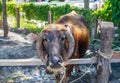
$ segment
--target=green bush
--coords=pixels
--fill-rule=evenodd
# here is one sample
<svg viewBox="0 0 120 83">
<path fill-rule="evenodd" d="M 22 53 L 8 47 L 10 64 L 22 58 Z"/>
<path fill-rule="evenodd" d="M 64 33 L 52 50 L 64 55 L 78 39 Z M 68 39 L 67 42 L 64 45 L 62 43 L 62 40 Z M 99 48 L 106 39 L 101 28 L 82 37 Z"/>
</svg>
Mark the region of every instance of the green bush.
<svg viewBox="0 0 120 83">
<path fill-rule="evenodd" d="M 67 5 L 69 4 L 61 6 L 51 5 L 53 6 L 49 5 L 37 5 L 34 3 L 26 3 L 21 5 L 22 11 L 23 12 L 24 12 L 26 17 L 28 20 L 33 19 L 37 20 L 46 21 L 48 20 L 48 11 L 51 10 L 52 12 L 53 17 L 53 21 L 56 21 L 59 17 L 72 11 L 73 10 L 74 10 L 78 13 L 85 16 L 87 20 L 88 26 L 89 29 L 90 27 L 95 20 L 96 20 L 93 14 L 91 13 L 94 11 L 87 9 L 83 9 L 85 8 L 81 9 L 73 6 Z"/>
<path fill-rule="evenodd" d="M 28 23 L 25 25 L 25 29 L 29 31 L 29 32 L 38 33 L 43 29 L 43 27 L 39 28 L 35 26 L 37 25 L 33 23 Z"/>
<path fill-rule="evenodd" d="M 16 17 L 16 7 L 17 7 L 15 3 L 9 2 L 5 3 L 8 5 L 6 5 L 7 9 L 6 8 L 7 12 L 7 16 L 13 15 L 12 16 Z"/>
<path fill-rule="evenodd" d="M 0 17 L 3 17 L 1 16 L 2 12 L 2 2 L 0 0 Z"/>
<path fill-rule="evenodd" d="M 72 12 L 70 11 L 75 10 L 77 13 L 85 16 L 87 21 L 87 26 L 89 29 L 92 28 L 91 25 L 96 22 L 97 19 L 93 13 L 93 11 L 92 10 L 83 8 L 81 9 L 78 8 L 73 6 L 71 9 L 73 9 L 68 12 Z"/>
<path fill-rule="evenodd" d="M 65 14 L 69 13 L 73 10 L 74 10 L 78 13 L 85 16 L 87 20 L 88 25 L 87 25 L 89 29 L 90 27 L 95 20 L 96 20 L 92 10 L 86 9 L 83 8 L 83 9 L 78 8 L 67 4 L 68 5 L 58 6 L 54 5 L 50 5 L 46 4 L 47 5 L 41 5 L 33 3 L 23 3 L 19 5 L 20 11 L 21 12 L 25 14 L 25 15 L 21 17 L 28 20 L 33 20 L 31 19 L 43 21 L 48 21 L 48 13 L 50 9 L 52 12 L 53 17 L 53 21 L 55 21 L 61 16 Z M 11 15 L 15 17 L 16 19 L 16 9 L 17 5 L 11 2 L 7 2 L 7 13 L 8 15 L 6 16 L 11 16 Z M 27 26 L 23 25 L 26 23 L 21 23 L 23 24 L 22 27 Z M 0 7 L 2 8 L 1 5 Z M 1 11 L 2 13 L 2 10 Z"/>
<path fill-rule="evenodd" d="M 104 7 L 99 10 L 95 11 L 94 13 L 96 16 L 97 17 L 103 20 L 104 21 L 112 21 L 115 25 L 120 27 L 120 10 L 119 12 L 120 8 L 120 0 L 107 0 L 105 4 L 104 3 Z"/>
<path fill-rule="evenodd" d="M 118 37 L 116 37 L 115 36 L 114 41 L 115 45 L 119 46 L 120 44 L 120 0 L 106 0 L 106 4 L 105 2 L 104 7 L 94 12 L 94 14 L 95 16 L 103 21 L 109 21 L 114 23 L 115 24 L 113 25 L 118 27 L 118 30 L 114 32 L 116 33 L 114 34 L 119 34 Z M 117 44 L 115 41 L 118 41 Z"/>
<path fill-rule="evenodd" d="M 70 9 L 70 5 L 57 6 L 55 5 L 56 6 L 51 6 L 51 10 L 54 18 L 52 19 L 55 21 L 61 16 L 65 14 L 69 13 Z"/>
<path fill-rule="evenodd" d="M 24 12 L 26 16 L 26 18 L 30 20 L 30 19 L 34 19 L 38 20 L 47 21 L 48 15 L 48 11 L 50 10 L 50 6 L 48 5 L 41 5 L 43 6 L 39 5 L 35 5 L 34 3 L 25 3 L 21 5 L 22 9 L 22 12 Z"/>
<path fill-rule="evenodd" d="M 7 16 L 10 16 L 11 15 L 15 17 L 16 15 L 16 4 L 15 4 L 11 2 L 7 2 L 6 4 Z M 0 15 L 2 15 L 2 1 L 0 1 Z"/>
</svg>

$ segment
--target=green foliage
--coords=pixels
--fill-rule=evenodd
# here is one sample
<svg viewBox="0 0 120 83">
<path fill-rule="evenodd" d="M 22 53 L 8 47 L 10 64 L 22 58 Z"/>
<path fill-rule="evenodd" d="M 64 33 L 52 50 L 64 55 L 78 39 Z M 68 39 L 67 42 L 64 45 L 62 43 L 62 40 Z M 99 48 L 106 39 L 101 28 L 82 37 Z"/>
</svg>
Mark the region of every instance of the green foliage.
<svg viewBox="0 0 120 83">
<path fill-rule="evenodd" d="M 2 13 L 2 2 L 0 0 L 0 17 Z"/>
<path fill-rule="evenodd" d="M 51 10 L 52 12 L 54 22 L 55 21 L 61 16 L 65 14 L 69 13 L 73 10 L 74 10 L 78 13 L 85 16 L 87 20 L 89 29 L 91 25 L 96 19 L 95 20 L 93 13 L 92 15 L 92 10 L 86 9 L 83 8 L 83 9 L 78 8 L 73 6 L 67 5 L 69 4 L 61 6 L 51 5 L 46 5 L 48 4 L 44 5 L 40 5 L 32 3 L 25 3 L 21 5 L 22 11 L 27 15 L 25 15 L 28 20 L 34 19 L 43 21 L 47 21 L 48 19 L 48 11 Z"/>
<path fill-rule="evenodd" d="M 14 82 L 15 80 L 16 79 L 12 77 L 8 77 L 6 80 L 8 81 L 6 82 Z"/>
<path fill-rule="evenodd" d="M 22 7 L 23 12 L 26 14 L 26 18 L 30 20 L 30 19 L 34 19 L 38 20 L 47 21 L 48 15 L 48 11 L 50 10 L 50 6 L 48 5 L 36 5 L 33 3 L 25 3 L 21 5 Z"/>
<path fill-rule="evenodd" d="M 6 4 L 7 16 L 10 16 L 11 15 L 15 17 L 16 15 L 16 4 L 15 4 L 11 2 L 7 2 Z M 0 17 L 2 14 L 2 1 L 0 1 Z"/>
<path fill-rule="evenodd" d="M 91 26 L 97 19 L 93 13 L 93 11 L 92 10 L 83 8 L 81 9 L 78 8 L 73 6 L 70 11 L 70 13 L 73 9 L 74 10 L 79 14 L 84 15 L 87 20 L 87 27 L 90 28 L 91 28 Z"/>
<path fill-rule="evenodd" d="M 54 17 L 53 21 L 54 20 L 55 21 L 61 16 L 65 14 L 69 13 L 70 9 L 70 5 L 64 5 L 62 6 L 53 6 L 51 7 L 52 13 Z"/>
<path fill-rule="evenodd" d="M 43 29 L 43 27 L 39 28 L 35 25 L 37 24 L 32 23 L 28 23 L 25 25 L 25 29 L 29 31 L 29 32 L 38 33 Z"/>
<path fill-rule="evenodd" d="M 115 25 L 120 27 L 120 17 L 119 19 L 120 15 L 120 0 L 107 0 L 105 4 L 104 3 L 104 7 L 99 10 L 95 11 L 94 13 L 96 16 L 104 21 L 110 21 L 114 22 Z"/>
<path fill-rule="evenodd" d="M 16 17 L 16 4 L 15 4 L 11 2 L 7 2 L 6 4 L 8 5 L 6 5 L 7 9 L 7 14 L 8 16 L 12 15 L 12 16 Z"/>
<path fill-rule="evenodd" d="M 48 13 L 50 9 L 52 12 L 53 17 L 53 21 L 55 21 L 61 16 L 65 14 L 69 13 L 73 10 L 74 10 L 78 13 L 85 16 L 87 20 L 88 26 L 87 24 L 88 28 L 89 28 L 96 19 L 92 13 L 94 11 L 87 9 L 83 9 L 85 8 L 81 9 L 67 4 L 67 5 L 60 6 L 52 5 L 45 4 L 47 5 L 43 5 L 32 3 L 23 3 L 19 5 L 20 11 L 21 12 L 25 14 L 26 15 L 22 16 L 24 19 L 21 25 L 23 26 L 21 27 L 29 27 L 33 26 L 31 23 L 31 26 L 27 26 L 25 25 L 27 24 L 23 23 L 25 19 L 30 20 L 35 19 L 33 20 L 48 21 Z M 17 5 L 11 2 L 7 2 L 7 12 L 8 16 L 12 16 L 11 15 L 15 17 L 16 19 L 16 9 Z"/>
<path fill-rule="evenodd" d="M 94 12 L 94 15 L 98 18 L 99 18 L 103 21 L 110 21 L 114 23 L 114 26 L 117 26 L 118 28 L 117 32 L 119 35 L 117 38 L 118 39 L 113 41 L 117 41 L 120 42 L 120 4 L 120 0 L 107 0 L 105 4 L 104 3 L 104 7 Z M 120 43 L 118 43 L 118 45 L 115 43 L 118 47 Z"/>
</svg>

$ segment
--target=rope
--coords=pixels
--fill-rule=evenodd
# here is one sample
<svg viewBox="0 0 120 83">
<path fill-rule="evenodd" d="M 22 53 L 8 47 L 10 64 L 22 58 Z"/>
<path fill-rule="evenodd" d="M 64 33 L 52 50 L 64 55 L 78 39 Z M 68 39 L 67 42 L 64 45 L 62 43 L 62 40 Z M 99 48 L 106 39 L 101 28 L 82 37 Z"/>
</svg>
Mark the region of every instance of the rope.
<svg viewBox="0 0 120 83">
<path fill-rule="evenodd" d="M 108 53 L 104 53 L 99 50 L 98 51 L 99 55 L 106 59 L 108 59 L 110 63 L 110 60 L 113 54 L 113 51 L 112 51 Z M 87 70 L 78 78 L 68 83 L 74 83 L 78 80 L 82 78 L 88 73 L 90 72 L 90 69 L 93 64 L 93 62 L 91 62 L 91 63 Z M 66 70 L 65 66 L 61 63 L 59 63 L 63 68 L 64 69 L 64 73 L 62 77 L 62 78 L 59 83 L 62 83 L 63 79 L 64 79 Z M 111 74 L 112 73 L 111 66 L 111 64 L 109 64 L 109 69 Z M 91 58 L 94 59 L 94 57 Z M 93 59 L 92 61 L 94 61 Z"/>
<path fill-rule="evenodd" d="M 104 53 L 99 50 L 98 51 L 99 55 L 106 59 L 111 59 L 112 55 L 113 55 L 113 51 L 111 49 L 111 52 L 105 53 Z"/>
<path fill-rule="evenodd" d="M 73 83 L 85 76 L 86 74 L 90 72 L 90 69 L 93 64 L 93 62 L 92 62 L 88 69 L 78 78 L 68 83 Z M 65 66 L 61 63 L 59 63 L 63 68 L 64 69 L 62 78 L 59 83 L 62 83 L 63 79 L 64 79 L 66 70 Z M 94 58 L 93 57 L 93 59 L 94 59 Z"/>
<path fill-rule="evenodd" d="M 68 83 L 73 83 L 82 78 L 88 73 L 90 72 L 90 68 L 92 67 L 93 63 L 94 60 L 93 60 L 87 70 L 78 78 Z M 91 58 L 94 59 L 94 57 Z"/>
<path fill-rule="evenodd" d="M 62 63 L 58 63 L 63 67 L 64 72 L 63 70 L 63 75 L 61 81 L 60 79 L 59 83 L 63 83 L 62 82 L 65 77 L 66 68 Z"/>
<path fill-rule="evenodd" d="M 99 50 L 98 51 L 99 55 L 103 57 L 104 58 L 109 60 L 109 69 L 111 74 L 112 72 L 110 60 L 111 59 L 113 54 L 113 50 L 110 51 L 112 52 L 104 53 Z"/>
</svg>

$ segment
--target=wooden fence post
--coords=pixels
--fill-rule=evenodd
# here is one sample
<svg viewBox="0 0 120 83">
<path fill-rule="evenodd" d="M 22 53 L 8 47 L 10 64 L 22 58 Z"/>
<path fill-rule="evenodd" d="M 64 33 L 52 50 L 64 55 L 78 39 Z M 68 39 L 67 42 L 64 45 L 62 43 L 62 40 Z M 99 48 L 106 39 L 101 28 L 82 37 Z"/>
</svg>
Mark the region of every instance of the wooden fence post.
<svg viewBox="0 0 120 83">
<path fill-rule="evenodd" d="M 53 22 L 53 18 L 51 10 L 48 12 L 48 24 L 51 24 Z"/>
<path fill-rule="evenodd" d="M 3 27 L 3 20 L 0 20 L 0 29 L 4 28 Z"/>
<path fill-rule="evenodd" d="M 16 16 L 17 28 L 20 28 L 20 8 L 18 6 L 16 9 Z"/>
<path fill-rule="evenodd" d="M 112 53 L 113 53 L 111 49 L 112 48 L 112 44 L 114 29 L 113 28 L 114 26 L 112 22 L 102 22 L 100 23 L 101 37 L 101 41 L 100 48 L 98 53 L 97 62 L 97 83 L 108 83 L 109 81 L 110 67 L 110 58 L 112 57 Z"/>
</svg>

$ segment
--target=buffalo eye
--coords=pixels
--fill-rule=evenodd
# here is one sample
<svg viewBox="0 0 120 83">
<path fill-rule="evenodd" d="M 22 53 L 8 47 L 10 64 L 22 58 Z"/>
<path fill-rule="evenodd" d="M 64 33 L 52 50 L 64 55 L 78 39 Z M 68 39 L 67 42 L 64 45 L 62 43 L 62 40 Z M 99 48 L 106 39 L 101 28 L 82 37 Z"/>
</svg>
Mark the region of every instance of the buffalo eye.
<svg viewBox="0 0 120 83">
<path fill-rule="evenodd" d="M 49 39 L 45 38 L 43 40 L 44 47 L 47 48 L 49 41 Z"/>
<path fill-rule="evenodd" d="M 64 37 L 63 35 L 61 38 L 61 41 L 65 41 L 66 39 L 65 35 Z"/>
<path fill-rule="evenodd" d="M 42 40 L 45 42 L 49 42 L 49 39 L 45 38 Z"/>
</svg>

